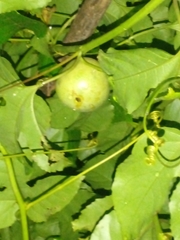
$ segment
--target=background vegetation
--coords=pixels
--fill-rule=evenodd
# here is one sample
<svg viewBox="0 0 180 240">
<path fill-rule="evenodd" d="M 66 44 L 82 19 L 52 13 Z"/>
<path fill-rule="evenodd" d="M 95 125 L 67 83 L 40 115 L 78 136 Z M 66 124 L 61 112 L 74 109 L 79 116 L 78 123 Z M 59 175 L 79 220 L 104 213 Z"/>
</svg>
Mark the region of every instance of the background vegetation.
<svg viewBox="0 0 180 240">
<path fill-rule="evenodd" d="M 0 0 L 0 141 L 0 240 L 54 240 L 58 239 L 65 240 L 153 240 L 180 239 L 180 186 L 179 182 L 180 170 L 180 99 L 180 52 L 180 13 L 178 0 L 112 0 L 101 20 L 92 35 L 83 42 L 66 44 L 63 41 L 76 14 L 82 3 L 82 0 L 36 0 L 16 0 L 7 2 Z M 109 77 L 111 92 L 106 103 L 95 111 L 87 113 L 81 113 L 64 106 L 57 97 L 54 88 L 54 81 L 58 79 L 66 63 L 80 54 L 98 59 L 102 69 Z"/>
</svg>

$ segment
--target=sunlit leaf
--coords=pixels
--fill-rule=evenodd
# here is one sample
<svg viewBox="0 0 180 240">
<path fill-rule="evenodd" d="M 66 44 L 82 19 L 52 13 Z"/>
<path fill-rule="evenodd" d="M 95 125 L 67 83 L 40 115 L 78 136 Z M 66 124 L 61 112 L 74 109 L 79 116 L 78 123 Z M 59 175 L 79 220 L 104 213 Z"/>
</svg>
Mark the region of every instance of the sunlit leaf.
<svg viewBox="0 0 180 240">
<path fill-rule="evenodd" d="M 180 121 L 180 100 L 178 99 L 177 99 L 173 101 L 167 105 L 163 114 L 163 118 L 166 120 L 175 121 L 179 123 Z"/>
<path fill-rule="evenodd" d="M 38 120 L 42 122 L 42 123 L 46 125 L 41 126 L 43 130 L 46 130 L 48 126 L 49 116 L 50 113 L 47 106 L 43 100 L 38 97 L 34 97 L 36 90 L 37 92 L 37 87 L 35 84 L 35 86 L 23 88 L 19 91 L 17 91 L 14 95 L 16 100 L 16 96 L 17 98 L 17 102 L 19 98 L 21 101 L 18 107 L 17 105 L 17 123 L 16 129 L 19 142 L 23 148 L 28 147 L 31 149 L 35 149 L 42 148 L 42 142 L 46 143 L 45 139 L 41 130 L 37 121 L 36 116 L 37 115 L 39 114 Z M 34 105 L 36 105 L 36 109 L 39 110 L 40 112 L 35 114 Z M 33 104 L 35 100 L 36 104 Z M 42 113 L 43 111 L 44 115 Z M 37 108 L 38 105 L 38 109 Z"/>
<path fill-rule="evenodd" d="M 0 216 L 1 214 L 0 228 L 5 228 L 10 226 L 15 222 L 16 218 L 15 213 L 16 215 L 17 210 L 19 209 L 18 205 L 15 200 L 3 200 L 5 201 L 0 200 Z"/>
<path fill-rule="evenodd" d="M 108 74 L 113 76 L 113 82 L 114 94 L 116 97 L 119 104 L 128 110 L 129 113 L 131 113 L 135 110 L 142 104 L 150 89 L 156 88 L 159 83 L 169 78 L 177 75 L 179 71 L 178 62 L 179 62 L 180 54 L 174 56 L 167 53 L 158 49 L 145 49 L 123 50 L 119 51 L 119 50 L 110 49 L 107 54 L 101 51 L 99 57 L 100 63 L 103 68 Z"/>
<path fill-rule="evenodd" d="M 81 213 L 80 217 L 74 221 L 72 223 L 74 231 L 78 231 L 77 230 L 81 231 L 85 230 L 88 231 L 92 231 L 95 225 L 99 219 L 103 216 L 106 211 L 110 210 L 113 206 L 111 196 L 110 198 L 109 196 L 102 199 L 96 199 L 95 202 L 92 203 L 85 208 Z"/>
<path fill-rule="evenodd" d="M 50 0 L 39 0 L 35 1 L 31 0 L 11 0 L 5 1 L 1 0 L 0 3 L 0 13 L 13 11 L 14 10 L 31 10 L 31 9 L 44 7 L 49 1 L 50 3 Z"/>
<path fill-rule="evenodd" d="M 180 185 L 179 183 L 176 187 L 176 189 L 174 190 L 169 204 L 171 217 L 171 227 L 172 233 L 175 239 L 179 240 L 180 238 L 180 233 L 179 229 L 180 223 Z"/>
<path fill-rule="evenodd" d="M 3 169 L 3 173 L 4 174 L 0 173 L 1 180 L 0 195 L 0 212 L 2 221 L 0 221 L 0 229 L 8 227 L 12 225 L 17 219 L 17 212 L 19 209 L 19 207 L 15 198 L 14 193 L 12 189 L 11 184 L 9 180 L 9 177 L 5 169 Z M 3 161 L 1 160 L 0 162 L 2 163 Z M 1 165 L 2 167 L 2 164 Z"/>
<path fill-rule="evenodd" d="M 34 160 L 41 169 L 48 172 L 53 172 L 62 171 L 64 168 L 72 165 L 72 163 L 68 158 L 64 156 L 64 153 L 55 151 L 51 151 L 51 152 L 48 158 L 46 155 L 38 154 L 33 156 L 33 158 Z"/>
<path fill-rule="evenodd" d="M 51 195 L 29 208 L 27 212 L 29 218 L 35 222 L 42 222 L 47 220 L 49 216 L 50 216 L 62 210 L 73 198 L 77 193 L 78 191 L 83 178 L 79 178 L 79 179 L 72 182 L 72 183 L 56 192 L 52 195 Z M 37 198 L 37 196 L 42 194 L 44 190 L 45 193 L 50 187 L 51 190 L 52 186 L 54 186 L 58 184 L 64 184 L 59 182 L 62 181 L 64 177 L 59 178 L 61 177 L 60 176 L 56 177 L 55 176 L 53 177 L 49 177 L 37 182 L 35 186 L 32 189 L 34 198 Z"/>
<path fill-rule="evenodd" d="M 0 57 L 0 69 L 1 73 L 0 78 L 0 87 L 2 87 L 14 82 L 18 80 L 19 80 L 19 78 L 12 66 L 8 60 L 2 57 Z M 1 97 L 1 92 L 0 95 Z"/>
<path fill-rule="evenodd" d="M 147 227 L 151 222 L 153 217 L 160 209 L 164 203 L 165 200 L 168 196 L 170 188 L 172 184 L 173 172 L 172 168 L 165 167 L 155 156 L 154 163 L 147 162 L 147 156 L 145 151 L 147 144 L 147 139 L 144 134 L 135 145 L 131 156 L 128 157 L 125 162 L 119 165 L 116 172 L 115 179 L 113 185 L 113 200 L 118 218 L 120 222 L 122 227 L 123 237 L 129 239 L 134 238 L 138 238 L 147 228 Z"/>
<path fill-rule="evenodd" d="M 51 122 L 51 126 L 54 128 L 60 128 L 60 129 L 68 127 L 70 125 L 76 120 L 80 113 L 69 108 L 62 103 L 57 96 L 53 96 L 55 97 L 50 98 L 47 100 L 49 105 L 52 112 Z"/>
<path fill-rule="evenodd" d="M 52 0 L 52 4 L 55 4 L 57 8 L 58 11 L 66 14 L 71 14 L 75 12 L 78 8 L 81 3 L 81 0 L 76 0 L 72 5 L 72 1 L 70 0 L 60 0 L 62 1 L 56 0 Z"/>
<path fill-rule="evenodd" d="M 32 154 L 31 149 L 43 149 L 42 141 L 46 146 L 46 141 L 44 136 L 47 129 L 49 125 L 49 118 L 50 112 L 47 106 L 43 100 L 38 97 L 34 97 L 35 93 L 37 89 L 37 86 L 27 87 L 22 86 L 18 86 L 2 92 L 2 96 L 5 102 L 5 105 L 0 107 L 0 112 L 1 116 L 0 123 L 2 127 L 0 131 L 1 135 L 0 140 L 3 144 L 3 146 L 7 151 L 9 153 L 20 153 L 20 146 L 25 149 L 26 153 L 28 153 L 30 158 Z M 12 115 L 15 120 L 17 121 L 12 121 Z M 45 164 L 49 165 L 48 160 Z M 36 108 L 36 113 L 34 112 Z"/>
<path fill-rule="evenodd" d="M 90 238 L 90 240 L 97 240 L 101 239 L 112 240 L 119 239 L 117 240 L 122 240 L 124 239 L 120 236 L 122 235 L 121 231 L 121 227 L 119 223 L 117 218 L 116 213 L 115 211 L 111 211 L 111 212 L 105 215 L 99 222 L 95 228 Z"/>
</svg>

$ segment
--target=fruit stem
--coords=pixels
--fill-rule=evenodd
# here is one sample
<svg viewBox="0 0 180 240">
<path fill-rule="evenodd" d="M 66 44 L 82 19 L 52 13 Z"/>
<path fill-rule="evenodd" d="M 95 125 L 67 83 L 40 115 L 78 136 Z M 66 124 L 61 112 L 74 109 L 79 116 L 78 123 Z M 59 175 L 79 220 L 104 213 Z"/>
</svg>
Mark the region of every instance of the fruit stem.
<svg viewBox="0 0 180 240">
<path fill-rule="evenodd" d="M 119 26 L 113 29 L 107 33 L 100 37 L 95 39 L 88 43 L 81 46 L 80 49 L 82 52 L 84 54 L 93 49 L 111 40 L 112 39 L 125 31 L 130 28 L 145 17 L 159 5 L 165 0 L 151 0 L 141 9 L 130 18 L 123 23 Z"/>
</svg>

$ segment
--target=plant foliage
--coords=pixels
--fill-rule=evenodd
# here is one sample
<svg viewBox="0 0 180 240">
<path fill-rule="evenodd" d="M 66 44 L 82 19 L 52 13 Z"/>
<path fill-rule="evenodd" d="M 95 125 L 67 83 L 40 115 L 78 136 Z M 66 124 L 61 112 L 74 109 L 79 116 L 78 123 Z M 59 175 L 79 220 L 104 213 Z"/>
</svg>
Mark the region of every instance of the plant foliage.
<svg viewBox="0 0 180 240">
<path fill-rule="evenodd" d="M 0 2 L 0 142 L 0 240 L 100 240 L 149 240 L 180 239 L 180 182 L 180 99 L 180 4 L 178 0 L 160 0 L 142 1 L 112 0 L 109 6 L 92 35 L 88 39 L 79 43 L 65 44 L 63 40 L 68 32 L 71 24 L 83 1 L 59 0 L 48 1 L 43 0 L 31 1 L 10 0 Z M 66 64 L 80 55 L 90 57 L 98 60 L 102 69 L 108 76 L 111 89 L 107 101 L 95 111 L 82 113 L 66 107 L 56 95 L 54 83 L 65 69 Z"/>
</svg>

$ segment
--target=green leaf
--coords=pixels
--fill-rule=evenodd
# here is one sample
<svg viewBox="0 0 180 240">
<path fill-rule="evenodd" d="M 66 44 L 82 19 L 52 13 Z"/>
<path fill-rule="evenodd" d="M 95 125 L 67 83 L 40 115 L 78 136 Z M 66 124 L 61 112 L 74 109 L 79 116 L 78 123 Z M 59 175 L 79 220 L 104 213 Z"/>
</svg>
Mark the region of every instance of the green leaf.
<svg viewBox="0 0 180 240">
<path fill-rule="evenodd" d="M 74 128 L 78 128 L 85 132 L 90 132 L 88 133 L 95 131 L 102 131 L 106 130 L 109 126 L 113 118 L 114 114 L 114 109 L 113 105 L 109 104 L 109 102 L 106 102 L 103 106 L 94 111 L 86 113 L 81 113 L 81 114 L 75 123 L 70 127 Z"/>
<path fill-rule="evenodd" d="M 0 200 L 0 216 L 1 214 L 0 228 L 5 228 L 12 225 L 15 221 L 16 220 L 16 216 L 15 215 L 18 209 L 19 209 L 18 205 L 15 200 L 3 200 L 5 201 Z"/>
<path fill-rule="evenodd" d="M 49 216 L 50 216 L 60 211 L 67 205 L 68 205 L 77 193 L 78 191 L 83 178 L 79 178 L 79 179 L 74 181 L 70 184 L 62 189 L 61 189 L 57 191 L 53 194 L 49 196 L 48 196 L 41 201 L 34 205 L 28 209 L 27 214 L 32 221 L 37 222 L 42 222 L 47 220 Z M 32 189 L 33 193 L 32 195 L 35 200 L 38 196 L 39 196 L 46 192 L 54 186 L 58 184 L 64 184 L 59 181 L 63 181 L 64 177 L 56 176 L 52 176 L 39 181 L 36 184 Z"/>
<path fill-rule="evenodd" d="M 0 188 L 4 189 L 2 188 L 4 187 L 10 186 L 9 176 L 8 175 L 6 165 L 4 161 L 4 160 L 1 159 L 0 162 L 0 170 L 1 168 L 0 175 L 0 180 L 1 178 L 0 184 Z M 0 192 L 1 193 L 4 191 Z"/>
<path fill-rule="evenodd" d="M 165 1 L 167 2 L 165 4 L 160 6 L 160 7 L 153 10 L 150 15 L 154 23 L 155 22 L 165 21 L 167 20 L 169 16 L 168 13 L 169 1 Z"/>
<path fill-rule="evenodd" d="M 35 1 L 31 0 L 13 0 L 3 1 L 1 0 L 0 3 L 0 13 L 8 12 L 16 10 L 30 10 L 38 8 L 42 8 L 42 7 L 46 6 L 47 3 L 51 1 L 49 0 L 39 0 Z"/>
<path fill-rule="evenodd" d="M 100 24 L 104 24 L 107 25 L 111 24 L 116 21 L 120 19 L 124 16 L 127 16 L 130 11 L 132 11 L 133 7 L 127 7 L 126 1 L 116 0 L 112 0 L 102 19 L 100 23 Z"/>
<path fill-rule="evenodd" d="M 156 215 L 154 218 L 153 216 L 151 223 L 148 227 L 146 231 L 143 234 L 142 232 L 142 236 L 139 238 L 142 240 L 152 239 L 155 240 L 161 240 L 165 239 L 165 238 L 164 234 L 163 234 L 160 226 L 158 217 Z"/>
<path fill-rule="evenodd" d="M 0 221 L 0 228 L 5 228 L 11 226 L 17 219 L 17 213 L 19 209 L 19 207 L 15 198 L 11 183 L 10 183 L 8 171 L 5 163 L 4 160 L 0 160 L 0 184 L 0 212 L 2 221 Z M 22 176 L 21 173 L 20 176 Z"/>
<path fill-rule="evenodd" d="M 30 44 L 31 46 L 40 53 L 44 55 L 49 58 L 49 60 L 53 61 L 53 59 L 50 53 L 50 50 L 48 45 L 48 41 L 47 37 L 40 38 L 35 36 L 34 36 L 31 41 Z"/>
<path fill-rule="evenodd" d="M 26 78 L 36 75 L 38 72 L 38 60 L 39 62 L 38 56 L 38 52 L 36 51 L 32 48 L 28 48 L 28 50 L 27 51 L 23 53 L 23 57 L 24 58 L 20 57 L 18 64 L 16 68 L 17 71 Z"/>
<path fill-rule="evenodd" d="M 33 95 L 32 94 L 31 99 L 28 100 L 30 101 L 29 106 L 31 106 L 31 115 L 30 113 L 29 117 L 34 114 L 34 119 L 32 119 L 32 120 L 36 126 L 37 125 L 42 133 L 43 134 L 45 134 L 50 125 L 50 121 L 51 115 L 50 110 L 48 106 L 44 100 L 40 97 L 36 95 Z M 33 86 L 34 90 L 36 91 L 36 86 Z M 32 97 L 34 96 L 34 98 Z"/>
<path fill-rule="evenodd" d="M 175 190 L 174 190 L 170 200 L 169 206 L 170 210 L 171 218 L 171 227 L 172 233 L 175 239 L 179 240 L 180 238 L 180 233 L 179 229 L 180 223 L 180 185 L 178 182 L 178 185 L 177 185 Z"/>
<path fill-rule="evenodd" d="M 0 80 L 0 87 L 2 87 L 14 82 L 20 79 L 19 78 L 18 76 L 12 67 L 12 66 L 9 61 L 2 57 L 0 57 L 0 73 L 1 71 Z M 1 96 L 1 92 L 0 94 Z"/>
<path fill-rule="evenodd" d="M 62 171 L 65 167 L 72 166 L 72 162 L 66 157 L 65 158 L 64 153 L 52 150 L 48 158 L 46 155 L 38 154 L 33 156 L 33 159 L 41 169 L 47 172 L 53 172 Z"/>
<path fill-rule="evenodd" d="M 113 206 L 111 196 L 107 196 L 107 197 L 101 199 L 97 199 L 86 207 L 85 209 L 81 211 L 81 214 L 78 219 L 74 220 L 72 223 L 74 231 L 89 231 L 91 232 L 98 221 L 104 214 L 106 211 L 110 210 Z"/>
<path fill-rule="evenodd" d="M 64 13 L 65 14 L 71 14 L 75 12 L 75 10 L 76 12 L 78 8 L 82 1 L 80 0 L 76 0 L 72 5 L 72 0 L 60 0 L 62 1 L 56 0 L 52 0 L 51 3 L 56 5 L 57 11 L 60 12 Z"/>
<path fill-rule="evenodd" d="M 149 16 L 146 16 L 144 19 L 135 24 L 132 28 L 132 29 L 134 33 L 138 33 L 146 29 L 153 27 L 153 26 L 152 22 Z M 149 34 L 145 34 L 135 38 L 135 41 L 139 43 L 140 42 L 147 43 L 151 43 L 153 39 L 153 35 L 151 33 Z"/>
<path fill-rule="evenodd" d="M 78 238 L 78 232 L 75 232 L 72 227 L 72 222 L 74 218 L 75 215 L 79 214 L 79 213 L 82 208 L 82 206 L 86 205 L 87 203 L 91 201 L 91 199 L 95 197 L 95 194 L 91 188 L 87 184 L 83 183 L 82 182 L 81 187 L 76 195 L 70 203 L 59 213 L 57 213 L 59 221 L 61 232 L 61 236 L 62 240 L 67 240 L 67 236 L 68 236 L 68 240 L 77 240 Z"/>
<path fill-rule="evenodd" d="M 175 100 L 168 104 L 163 113 L 163 119 L 171 121 L 176 121 L 174 122 L 180 123 L 180 101 L 179 99 L 175 99 Z"/>
<path fill-rule="evenodd" d="M 69 108 L 62 103 L 57 96 L 58 95 L 56 95 L 51 98 L 47 99 L 47 101 L 49 105 L 52 112 L 51 122 L 51 126 L 54 128 L 58 128 L 62 129 L 67 127 L 71 125 L 78 117 L 80 113 L 77 111 L 75 111 L 70 108 Z"/>
<path fill-rule="evenodd" d="M 2 127 L 0 130 L 0 140 L 3 144 L 3 146 L 9 154 L 13 154 L 21 152 L 20 147 L 21 146 L 27 154 L 30 154 L 29 157 L 31 160 L 32 154 L 31 149 L 35 150 L 38 149 L 43 149 L 42 141 L 46 146 L 45 132 L 49 126 L 50 118 L 50 112 L 48 107 L 44 101 L 39 97 L 37 96 L 34 98 L 35 93 L 38 87 L 39 86 L 34 86 L 28 87 L 20 86 L 18 87 L 14 87 L 3 92 L 1 96 L 5 100 L 5 105 L 0 107 L 0 113 L 2 116 L 0 120 L 0 123 Z M 45 155 L 40 154 L 34 156 L 34 160 L 36 160 L 36 156 L 46 158 Z M 45 163 L 49 168 L 48 158 Z M 12 122 L 12 115 L 14 120 Z"/>
<path fill-rule="evenodd" d="M 149 90 L 157 87 L 159 83 L 160 83 L 166 79 L 177 75 L 179 71 L 178 63 L 180 60 L 180 53 L 174 56 L 167 53 L 158 49 L 149 49 L 145 49 L 123 50 L 120 51 L 111 49 L 106 53 L 100 52 L 99 58 L 101 66 L 108 74 L 113 76 L 113 83 L 114 94 L 117 99 L 117 102 L 123 107 L 127 109 L 130 114 L 137 109 L 142 104 L 145 99 L 147 95 Z"/>
<path fill-rule="evenodd" d="M 36 35 L 38 37 L 42 37 L 46 35 L 47 29 L 46 25 L 41 22 L 24 16 L 16 12 L 12 12 L 8 13 L 2 14 L 0 16 L 0 31 L 1 37 L 0 42 L 1 44 L 4 43 L 17 32 L 20 30 L 25 29 L 29 29 L 33 31 Z M 1 8 L 1 2 L 0 4 L 0 10 Z M 26 5 L 28 5 L 27 2 Z"/>
<path fill-rule="evenodd" d="M 82 160 L 87 162 L 82 169 L 84 170 L 87 169 L 113 154 L 124 146 L 132 129 L 131 125 L 128 124 L 124 122 L 120 122 L 118 123 L 109 125 L 107 129 L 104 131 L 98 133 L 97 140 L 98 145 L 95 149 L 93 148 L 92 150 L 92 155 L 89 156 L 89 150 L 87 150 L 83 151 L 84 157 L 86 156 L 87 158 L 88 159 L 84 158 Z M 89 183 L 95 189 L 105 189 L 110 190 L 112 185 L 114 169 L 117 163 L 117 159 L 119 158 L 119 154 L 118 156 L 114 157 L 100 166 L 94 169 L 90 172 L 86 174 L 86 179 Z M 95 154 L 93 154 L 94 152 L 98 152 Z M 82 153 L 81 155 L 79 154 L 78 156 L 82 156 Z"/>
<path fill-rule="evenodd" d="M 160 210 L 169 194 L 169 191 L 172 184 L 173 174 L 173 169 L 164 166 L 158 159 L 155 154 L 155 164 L 150 164 L 146 161 L 147 157 L 145 150 L 147 146 L 147 139 L 145 135 L 142 135 L 141 137 L 135 145 L 132 154 L 127 158 L 125 162 L 119 165 L 116 172 L 114 181 L 112 191 L 113 200 L 116 212 L 121 225 L 123 234 L 123 238 L 130 239 L 134 239 L 140 237 L 147 228 L 151 222 L 154 215 Z M 168 135 L 166 139 L 168 142 Z M 163 137 L 165 138 L 166 132 Z M 166 129 L 167 133 L 169 131 Z"/>
<path fill-rule="evenodd" d="M 114 108 L 114 114 L 113 123 L 119 122 L 120 121 L 133 122 L 132 117 L 130 114 L 127 114 L 127 111 L 119 105 L 116 101 L 112 101 Z"/>
<path fill-rule="evenodd" d="M 180 157 L 179 151 L 180 137 L 180 133 L 179 129 L 171 128 L 162 128 L 165 130 L 165 134 L 162 137 L 162 138 L 164 142 L 160 148 L 159 147 L 159 152 L 161 157 L 160 159 L 164 160 L 164 163 L 169 166 L 174 166 L 173 171 L 174 169 L 176 173 L 176 169 L 175 166 L 177 165 L 177 169 L 178 169 L 178 165 L 176 163 L 179 161 Z"/>
<path fill-rule="evenodd" d="M 90 240 L 98 240 L 103 239 L 110 240 L 114 240 L 118 239 L 119 240 L 123 240 L 122 236 L 121 238 L 122 233 L 121 232 L 121 228 L 116 215 L 116 213 L 114 210 L 104 216 L 99 222 L 95 228 L 90 238 Z"/>
<path fill-rule="evenodd" d="M 38 86 L 34 85 L 36 86 L 27 87 L 23 88 L 16 92 L 17 102 L 17 104 L 20 103 L 17 107 L 17 113 L 16 132 L 18 140 L 21 145 L 22 148 L 39 149 L 43 148 L 42 147 L 42 142 L 46 145 L 46 141 L 43 135 L 49 124 L 48 124 L 50 117 L 50 113 L 48 107 L 45 103 L 41 98 L 37 96 L 34 98 L 35 93 L 37 90 Z M 36 108 L 39 112 L 38 113 L 37 111 L 35 115 L 34 106 L 34 100 L 36 103 Z M 38 124 L 36 117 L 37 116 L 38 116 L 39 124 Z M 39 125 L 42 127 L 40 129 Z M 41 121 L 42 125 L 40 125 Z M 44 130 L 43 132 L 40 130 Z M 21 99 L 20 101 L 18 100 Z"/>
<path fill-rule="evenodd" d="M 60 235 L 60 231 L 59 220 L 55 214 L 48 219 L 48 221 L 42 223 L 38 223 L 32 224 L 30 231 L 31 231 L 31 238 L 34 239 L 40 239 L 42 238 L 43 240 L 46 239 L 50 240 L 50 236 L 58 236 Z M 54 240 L 54 238 L 51 239 Z"/>
<path fill-rule="evenodd" d="M 6 104 L 5 105 L 0 107 L 0 115 L 2 116 L 0 119 L 0 123 L 2 127 L 0 129 L 0 141 L 3 145 L 3 146 L 7 151 L 7 152 L 12 154 L 15 153 L 19 152 L 19 146 L 17 142 L 16 129 L 16 121 L 18 117 L 19 110 L 23 103 L 23 100 L 26 96 L 25 92 L 26 92 L 24 87 L 20 86 L 21 87 L 15 87 L 5 91 L 1 94 Z"/>
</svg>

